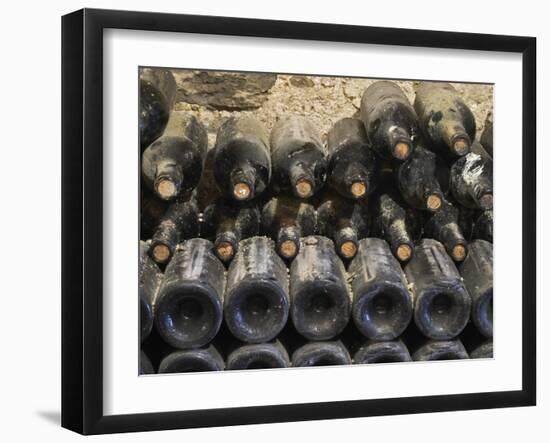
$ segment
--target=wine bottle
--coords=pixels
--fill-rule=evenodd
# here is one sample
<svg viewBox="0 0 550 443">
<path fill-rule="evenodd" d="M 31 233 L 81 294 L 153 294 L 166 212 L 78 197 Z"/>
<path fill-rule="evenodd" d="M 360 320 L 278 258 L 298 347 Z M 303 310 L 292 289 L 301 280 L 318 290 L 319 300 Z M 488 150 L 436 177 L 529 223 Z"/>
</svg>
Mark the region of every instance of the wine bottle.
<svg viewBox="0 0 550 443">
<path fill-rule="evenodd" d="M 258 235 L 260 226 L 260 212 L 255 204 L 250 204 L 234 205 L 224 199 L 220 199 L 214 204 L 207 207 L 203 214 L 204 222 L 204 234 L 207 235 L 211 232 L 214 237 L 214 250 L 219 259 L 225 263 L 229 263 L 237 252 L 239 247 L 239 242 L 244 239 Z"/>
<path fill-rule="evenodd" d="M 160 289 L 155 318 L 155 325 L 158 332 L 165 342 L 176 348 L 195 348 L 203 346 L 212 340 L 220 328 L 223 311 L 223 298 L 225 283 L 225 270 L 223 265 L 212 252 L 212 243 L 205 239 L 196 238 L 186 241 L 178 247 L 172 259 L 166 267 L 164 279 Z"/>
<path fill-rule="evenodd" d="M 473 233 L 473 238 L 485 240 L 493 244 L 493 209 L 489 210 L 486 210 L 480 213 L 475 223 Z"/>
<path fill-rule="evenodd" d="M 403 199 L 413 208 L 434 212 L 440 209 L 444 200 L 443 192 L 439 183 L 436 177 L 436 156 L 433 152 L 429 151 L 418 145 L 410 158 L 399 167 L 397 171 L 397 183 Z"/>
<path fill-rule="evenodd" d="M 344 197 L 354 199 L 365 198 L 375 190 L 377 184 L 378 160 L 370 148 L 364 126 L 360 120 L 352 118 L 343 118 L 335 123 L 328 134 L 327 142 L 329 154 L 328 181 L 330 187 Z"/>
<path fill-rule="evenodd" d="M 485 210 L 492 209 L 493 205 L 493 162 L 485 158 L 478 154 L 472 152 L 460 158 L 452 165 L 451 169 L 450 188 L 455 199 L 462 205 L 469 208 Z"/>
<path fill-rule="evenodd" d="M 271 162 L 268 135 L 261 123 L 252 117 L 232 117 L 225 121 L 220 127 L 217 134 L 214 156 L 214 175 L 219 188 L 223 194 L 238 201 L 245 201 L 253 199 L 265 191 L 271 179 Z"/>
<path fill-rule="evenodd" d="M 414 309 L 414 320 L 420 331 L 427 337 L 438 340 L 448 340 L 457 336 L 464 328 L 469 320 L 471 308 L 471 298 L 454 263 L 440 243 L 432 239 L 423 239 L 417 244 L 413 257 L 405 267 L 405 273 L 413 293 Z"/>
<path fill-rule="evenodd" d="M 151 238 L 158 226 L 169 205 L 169 202 L 157 198 L 154 193 L 143 187 L 142 188 L 140 194 L 140 240 L 147 240 Z"/>
<path fill-rule="evenodd" d="M 327 173 L 327 151 L 320 139 L 318 131 L 310 121 L 300 116 L 291 116 L 279 120 L 272 129 L 270 140 L 273 169 L 273 184 L 275 192 L 282 192 L 290 190 L 299 198 L 309 198 L 318 192 L 324 185 Z"/>
<path fill-rule="evenodd" d="M 445 201 L 439 211 L 429 216 L 424 226 L 424 236 L 428 238 L 432 238 L 443 244 L 447 252 L 455 262 L 461 262 L 468 256 L 468 244 L 462 232 L 459 222 L 459 212 L 457 208 L 450 203 Z"/>
<path fill-rule="evenodd" d="M 488 337 L 479 331 L 479 329 L 472 320 L 466 327 L 459 337 L 470 358 L 493 358 L 493 344 L 492 337 Z"/>
<path fill-rule="evenodd" d="M 352 363 L 352 361 L 348 351 L 341 341 L 334 341 L 330 342 L 314 342 L 308 343 L 296 350 L 292 355 L 292 365 L 295 367 L 322 366 L 344 365 L 348 365 Z"/>
<path fill-rule="evenodd" d="M 483 131 L 480 138 L 480 142 L 491 157 L 493 157 L 493 116 L 492 111 L 489 111 L 486 118 Z"/>
<path fill-rule="evenodd" d="M 493 343 L 492 339 L 490 339 L 485 342 L 475 349 L 470 353 L 470 358 L 473 359 L 481 359 L 479 358 L 489 359 L 493 358 Z"/>
<path fill-rule="evenodd" d="M 470 243 L 470 252 L 462 264 L 459 269 L 472 300 L 472 311 L 471 315 L 472 321 L 480 332 L 486 337 L 492 337 L 493 331 L 493 251 L 492 244 L 484 240 L 476 240 Z"/>
<path fill-rule="evenodd" d="M 394 256 L 401 262 L 405 263 L 412 257 L 414 249 L 414 235 L 418 229 L 415 215 L 413 211 L 408 211 L 404 203 L 395 192 L 384 192 L 373 202 L 374 214 L 374 232 L 388 242 Z"/>
<path fill-rule="evenodd" d="M 225 364 L 221 356 L 214 346 L 210 345 L 205 348 L 182 350 L 177 350 L 167 355 L 160 363 L 158 373 L 177 373 L 194 372 L 221 371 L 225 369 Z"/>
<path fill-rule="evenodd" d="M 152 330 L 155 312 L 155 306 L 157 302 L 159 290 L 163 275 L 157 265 L 149 258 L 148 254 L 149 244 L 143 241 L 139 241 L 139 269 L 138 273 L 139 283 L 140 317 L 140 337 L 142 342 L 148 337 Z"/>
<path fill-rule="evenodd" d="M 188 117 L 185 113 L 173 112 L 167 127 L 163 135 L 145 149 L 142 155 L 142 176 L 145 184 L 149 189 L 153 190 L 158 197 L 164 200 L 172 200 L 196 187 L 201 176 L 206 155 L 207 147 L 207 133 L 205 128 L 194 116 Z"/>
<path fill-rule="evenodd" d="M 460 205 L 450 196 L 446 199 L 450 203 L 458 210 L 458 225 L 465 239 L 468 243 L 472 238 L 474 226 L 474 219 L 477 215 L 477 211 L 470 208 L 466 208 Z"/>
<path fill-rule="evenodd" d="M 430 340 L 413 353 L 412 358 L 415 361 L 426 361 L 445 360 L 468 359 L 469 357 L 463 345 L 459 339 L 454 340 Z"/>
<path fill-rule="evenodd" d="M 271 343 L 247 344 L 239 347 L 230 353 L 227 359 L 227 370 L 257 369 L 280 368 L 285 368 L 290 366 L 290 360 L 287 351 L 280 342 L 277 340 Z"/>
<path fill-rule="evenodd" d="M 312 340 L 328 340 L 334 337 L 342 331 L 348 322 L 351 314 L 351 292 L 347 283 L 345 269 L 343 264 L 334 251 L 334 244 L 330 239 L 320 236 L 310 236 L 302 239 L 300 251 L 291 264 L 290 271 L 291 319 L 297 331 L 306 338 Z"/>
<path fill-rule="evenodd" d="M 149 68 L 143 68 L 140 73 L 139 115 L 140 146 L 142 151 L 159 137 L 163 134 L 165 128 L 169 120 L 169 115 L 175 101 L 177 89 L 176 83 L 172 74 L 169 70 Z"/>
<path fill-rule="evenodd" d="M 300 238 L 314 234 L 316 229 L 316 212 L 314 207 L 310 204 L 300 200 L 281 195 L 270 200 L 264 207 L 262 211 L 262 232 L 272 237 L 276 242 L 276 249 L 279 255 L 286 260 L 293 260 L 300 248 Z"/>
<path fill-rule="evenodd" d="M 415 139 L 418 133 L 418 119 L 414 110 L 404 93 L 396 83 L 388 81 L 377 81 L 369 86 L 363 94 L 361 102 L 361 118 L 365 126 L 368 138 L 375 153 L 384 158 L 394 158 L 400 161 L 406 160 L 412 153 L 415 148 Z"/>
<path fill-rule="evenodd" d="M 338 255 L 343 259 L 351 259 L 356 255 L 358 244 L 360 239 L 365 238 L 368 234 L 368 216 L 366 203 L 363 201 L 358 202 L 344 199 L 338 196 L 333 195 L 329 195 L 321 205 L 317 208 L 318 233 L 332 239 L 335 245 Z"/>
<path fill-rule="evenodd" d="M 351 263 L 349 269 L 353 294 L 352 317 L 357 328 L 365 337 L 375 340 L 392 340 L 401 335 L 411 321 L 413 308 L 411 296 L 407 288 L 407 283 L 399 262 L 393 256 L 388 245 L 384 240 L 376 238 L 367 238 L 360 241 L 358 253 Z"/>
<path fill-rule="evenodd" d="M 140 350 L 139 363 L 139 375 L 154 374 L 155 372 L 154 368 L 149 358 L 143 350 Z"/>
<path fill-rule="evenodd" d="M 412 359 L 408 350 L 404 343 L 400 340 L 382 341 L 373 341 L 369 340 L 362 346 L 358 350 L 354 355 L 353 360 L 355 364 L 392 363 L 397 362 L 410 362 Z"/>
<path fill-rule="evenodd" d="M 250 343 L 258 343 L 270 341 L 276 337 L 286 324 L 289 311 L 289 286 L 287 269 L 282 259 L 275 253 L 273 241 L 265 237 L 252 237 L 241 242 L 239 249 L 228 270 L 224 307 L 225 321 L 232 334 L 239 340 Z"/>
<path fill-rule="evenodd" d="M 157 264 L 165 264 L 170 261 L 175 251 L 177 245 L 184 240 L 198 236 L 199 228 L 199 213 L 195 197 L 191 196 L 188 201 L 177 201 L 172 203 L 162 218 L 152 237 L 151 244 L 149 251 L 151 257 Z"/>
<path fill-rule="evenodd" d="M 492 162 L 492 157 L 484 147 L 481 143 L 476 140 L 477 141 L 472 141 L 471 152 L 477 154 L 481 156 L 483 160 Z"/>
<path fill-rule="evenodd" d="M 471 111 L 458 94 L 455 88 L 450 83 L 436 82 L 421 82 L 416 91 L 414 106 L 420 121 L 420 127 L 430 143 L 440 154 L 451 157 L 462 156 L 467 154 L 475 137 L 476 131 L 475 119 Z"/>
</svg>

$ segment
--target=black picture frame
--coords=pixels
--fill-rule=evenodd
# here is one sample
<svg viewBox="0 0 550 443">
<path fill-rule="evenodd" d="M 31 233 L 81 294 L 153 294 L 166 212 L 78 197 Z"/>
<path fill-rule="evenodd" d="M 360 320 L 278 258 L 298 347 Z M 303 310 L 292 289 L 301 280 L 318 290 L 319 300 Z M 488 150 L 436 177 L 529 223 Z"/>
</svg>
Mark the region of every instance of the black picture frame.
<svg viewBox="0 0 550 443">
<path fill-rule="evenodd" d="M 62 19 L 62 426 L 83 434 L 93 434 L 324 419 L 524 406 L 536 405 L 536 38 L 524 37 L 431 31 L 204 16 L 85 9 L 66 15 Z M 103 190 L 102 105 L 103 85 L 103 31 L 108 28 L 310 40 L 508 52 L 522 54 L 523 73 L 522 208 L 523 229 L 522 310 L 522 389 L 515 391 L 283 405 L 106 416 L 103 412 L 102 276 Z"/>
</svg>

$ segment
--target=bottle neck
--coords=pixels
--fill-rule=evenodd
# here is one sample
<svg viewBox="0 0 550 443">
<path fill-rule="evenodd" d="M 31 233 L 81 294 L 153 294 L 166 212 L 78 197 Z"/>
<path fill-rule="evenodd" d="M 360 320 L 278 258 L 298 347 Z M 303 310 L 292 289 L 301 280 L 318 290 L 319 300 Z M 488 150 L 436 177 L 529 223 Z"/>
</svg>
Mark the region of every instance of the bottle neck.
<svg viewBox="0 0 550 443">
<path fill-rule="evenodd" d="M 287 259 L 293 259 L 297 254 L 299 250 L 300 246 L 301 229 L 297 226 L 287 226 L 280 228 L 277 237 L 277 249 L 280 255 Z"/>
<path fill-rule="evenodd" d="M 440 227 L 439 232 L 439 238 L 445 247 L 448 253 L 453 259 L 455 261 L 459 262 L 465 260 L 467 253 L 467 243 L 460 228 L 456 222 L 452 222 Z"/>
<path fill-rule="evenodd" d="M 424 206 L 427 211 L 433 212 L 437 212 L 442 206 L 444 202 L 444 197 L 442 193 L 439 185 L 435 179 L 433 179 L 424 184 L 423 195 Z"/>
<path fill-rule="evenodd" d="M 395 219 L 390 225 L 386 233 L 389 238 L 390 246 L 393 254 L 402 262 L 408 261 L 412 257 L 413 249 L 413 242 L 405 221 L 405 217 Z"/>
<path fill-rule="evenodd" d="M 315 180 L 313 172 L 310 166 L 307 165 L 300 161 L 296 161 L 290 168 L 290 181 L 294 195 L 300 198 L 309 198 L 315 193 Z"/>
<path fill-rule="evenodd" d="M 219 229 L 216 235 L 216 238 L 214 244 L 214 249 L 216 254 L 221 261 L 226 262 L 231 260 L 238 251 L 238 245 L 240 240 L 240 236 L 238 232 L 234 230 Z"/>
<path fill-rule="evenodd" d="M 390 155 L 394 158 L 400 161 L 404 161 L 409 158 L 413 151 L 413 146 L 411 140 L 411 135 L 404 128 L 397 126 L 392 125 L 388 129 L 387 136 L 388 146 L 390 150 Z"/>
<path fill-rule="evenodd" d="M 457 156 L 462 156 L 467 154 L 471 149 L 471 140 L 464 127 L 460 122 L 443 119 L 439 123 L 441 137 L 444 142 L 449 148 L 452 153 Z"/>
<path fill-rule="evenodd" d="M 364 198 L 367 194 L 369 190 L 368 186 L 369 182 L 369 178 L 368 173 L 365 167 L 361 164 L 357 162 L 351 162 L 346 169 L 344 177 L 344 183 L 349 192 L 353 197 L 358 198 Z"/>
<path fill-rule="evenodd" d="M 337 249 L 338 254 L 342 257 L 346 259 L 351 259 L 356 255 L 358 246 L 358 237 L 356 229 L 350 226 L 346 226 L 335 230 L 334 235 L 334 242 Z"/>
<path fill-rule="evenodd" d="M 154 189 L 156 194 L 163 200 L 173 200 L 180 193 L 183 181 L 183 174 L 181 168 L 173 162 L 165 161 L 161 161 L 157 166 L 154 183 Z"/>
<path fill-rule="evenodd" d="M 230 176 L 230 184 L 233 198 L 240 201 L 245 201 L 253 199 L 255 196 L 256 187 L 257 171 L 247 162 L 243 162 L 232 170 Z"/>
<path fill-rule="evenodd" d="M 469 191 L 471 196 L 479 207 L 484 210 L 489 210 L 493 208 L 493 198 L 492 183 L 485 177 L 479 175 L 478 181 Z"/>
</svg>

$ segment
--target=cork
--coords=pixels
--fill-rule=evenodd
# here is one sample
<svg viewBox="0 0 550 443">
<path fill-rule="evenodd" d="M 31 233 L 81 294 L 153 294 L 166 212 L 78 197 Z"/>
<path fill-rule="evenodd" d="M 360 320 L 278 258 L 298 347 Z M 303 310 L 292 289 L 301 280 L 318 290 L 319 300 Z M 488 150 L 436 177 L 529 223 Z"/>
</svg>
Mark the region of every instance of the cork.
<svg viewBox="0 0 550 443">
<path fill-rule="evenodd" d="M 427 202 L 427 208 L 431 210 L 437 210 L 441 207 L 442 203 L 442 202 L 441 198 L 437 195 L 432 194 L 428 197 Z"/>
<path fill-rule="evenodd" d="M 453 148 L 456 154 L 460 155 L 464 155 L 468 152 L 470 148 L 470 144 L 463 138 L 458 138 L 454 143 Z"/>
<path fill-rule="evenodd" d="M 401 244 L 403 245 L 399 245 L 397 249 L 396 254 L 399 260 L 403 262 L 407 261 L 411 258 L 412 254 L 412 249 L 409 245 L 405 244 Z"/>
<path fill-rule="evenodd" d="M 216 248 L 216 252 L 218 256 L 221 260 L 226 261 L 232 258 L 235 252 L 233 247 L 230 243 L 226 242 L 222 242 L 218 244 Z"/>
<path fill-rule="evenodd" d="M 298 250 L 297 246 L 295 242 L 291 240 L 285 240 L 280 246 L 280 254 L 286 258 L 292 258 L 297 254 Z"/>
<path fill-rule="evenodd" d="M 347 258 L 352 258 L 356 255 L 357 251 L 357 247 L 355 243 L 352 241 L 346 241 L 341 245 L 340 249 L 343 256 Z"/>
<path fill-rule="evenodd" d="M 366 194 L 367 188 L 366 184 L 363 182 L 354 182 L 351 187 L 351 194 L 358 198 L 362 197 Z"/>
<path fill-rule="evenodd" d="M 170 250 L 166 245 L 162 244 L 159 244 L 154 246 L 152 253 L 154 260 L 158 263 L 164 263 L 169 259 L 170 255 Z"/>
<path fill-rule="evenodd" d="M 452 248 L 452 255 L 454 260 L 458 261 L 462 261 L 465 259 L 466 255 L 466 248 L 462 245 L 457 245 Z"/>
<path fill-rule="evenodd" d="M 251 190 L 247 183 L 236 183 L 233 189 L 233 193 L 234 197 L 238 200 L 246 200 L 250 197 L 251 193 Z"/>
<path fill-rule="evenodd" d="M 308 181 L 304 179 L 300 179 L 297 183 L 295 187 L 297 195 L 302 198 L 306 198 L 311 196 L 312 192 L 312 184 Z"/>
<path fill-rule="evenodd" d="M 170 180 L 168 179 L 161 179 L 157 186 L 157 192 L 161 198 L 165 199 L 169 199 L 174 197 L 176 195 L 177 191 L 175 184 Z"/>
<path fill-rule="evenodd" d="M 404 160 L 409 156 L 410 152 L 410 147 L 407 143 L 403 142 L 399 142 L 395 145 L 393 153 L 394 157 L 400 160 Z"/>
</svg>

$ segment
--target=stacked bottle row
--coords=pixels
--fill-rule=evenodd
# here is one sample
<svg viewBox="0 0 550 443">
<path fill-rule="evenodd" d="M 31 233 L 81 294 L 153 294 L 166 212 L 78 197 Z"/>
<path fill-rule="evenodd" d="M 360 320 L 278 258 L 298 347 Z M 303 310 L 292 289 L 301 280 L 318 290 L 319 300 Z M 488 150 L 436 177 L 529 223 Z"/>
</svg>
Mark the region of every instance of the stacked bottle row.
<svg viewBox="0 0 550 443">
<path fill-rule="evenodd" d="M 363 94 L 360 119 L 346 118 L 335 123 L 324 146 L 315 127 L 306 118 L 293 116 L 278 120 L 269 136 L 260 123 L 251 117 L 229 118 L 219 129 L 215 145 L 209 152 L 206 128 L 195 118 L 171 110 L 175 88 L 168 71 L 146 70 L 141 80 L 140 120 L 142 158 L 141 239 L 140 285 L 142 341 L 150 334 L 154 324 L 157 336 L 183 356 L 216 354 L 222 368 L 224 359 L 215 350 L 220 328 L 229 332 L 255 352 L 294 347 L 271 343 L 289 328 L 312 343 L 303 346 L 315 353 L 350 328 L 371 344 L 364 349 L 393 348 L 406 329 L 413 327 L 434 343 L 413 352 L 413 359 L 421 359 L 423 349 L 440 350 L 443 357 L 455 355 L 447 347 L 461 347 L 456 339 L 471 318 L 476 334 L 487 338 L 486 352 L 492 344 L 492 157 L 475 139 L 475 119 L 451 85 L 443 83 L 422 83 L 413 107 L 396 84 L 384 81 L 373 83 Z M 227 368 L 235 358 L 225 352 Z M 363 362 L 359 350 L 353 361 Z"/>
<path fill-rule="evenodd" d="M 275 251 L 274 242 L 266 237 L 253 237 L 241 241 L 237 252 L 226 273 L 222 262 L 212 253 L 212 243 L 205 239 L 191 239 L 178 246 L 163 275 L 147 254 L 147 243 L 141 242 L 142 271 L 140 275 L 142 340 L 146 339 L 155 325 L 156 332 L 162 340 L 173 348 L 190 350 L 176 355 L 196 355 L 194 349 L 208 347 L 217 336 L 224 320 L 228 333 L 241 342 L 263 346 L 246 348 L 252 351 L 272 347 L 264 344 L 279 338 L 285 327 L 291 327 L 302 338 L 311 342 L 325 343 L 342 335 L 350 322 L 355 335 L 371 342 L 393 348 L 397 339 L 411 326 L 431 341 L 432 350 L 444 351 L 449 346 L 458 346 L 460 342 L 452 340 L 462 333 L 470 318 L 478 334 L 490 339 L 492 335 L 492 245 L 480 239 L 470 244 L 470 253 L 458 269 L 440 243 L 431 239 L 424 239 L 417 244 L 412 258 L 403 269 L 384 240 L 376 238 L 360 239 L 357 254 L 346 269 L 335 251 L 331 240 L 321 236 L 309 236 L 302 239 L 300 250 L 289 269 Z M 419 358 L 429 349 L 422 347 L 414 358 Z M 306 350 L 325 346 L 311 344 Z"/>
<path fill-rule="evenodd" d="M 492 358 L 493 352 L 492 341 L 488 340 L 470 325 L 465 330 L 459 337 L 451 340 L 433 340 L 425 338 L 412 324 L 401 337 L 393 340 L 368 340 L 358 334 L 351 324 L 335 339 L 323 341 L 308 341 L 297 333 L 289 323 L 276 339 L 262 343 L 244 343 L 233 338 L 224 325 L 215 339 L 206 346 L 192 349 L 177 349 L 169 347 L 155 333 L 145 342 L 140 355 L 140 374 L 147 374 L 177 372 L 189 372 L 297 367 L 343 365 L 467 359 Z"/>
</svg>

